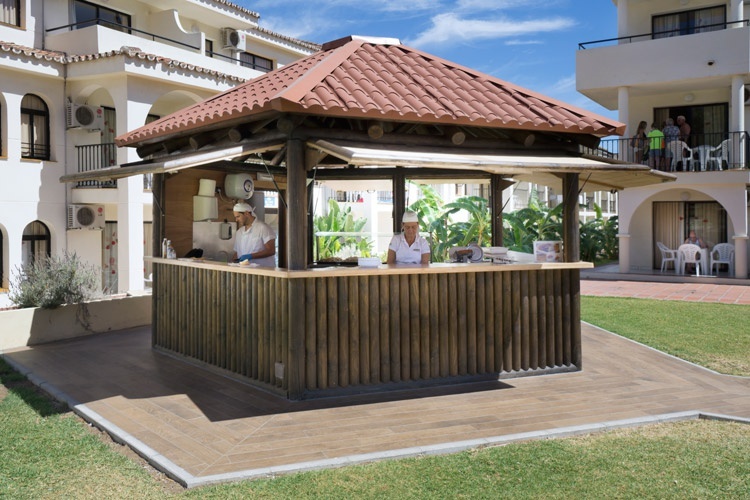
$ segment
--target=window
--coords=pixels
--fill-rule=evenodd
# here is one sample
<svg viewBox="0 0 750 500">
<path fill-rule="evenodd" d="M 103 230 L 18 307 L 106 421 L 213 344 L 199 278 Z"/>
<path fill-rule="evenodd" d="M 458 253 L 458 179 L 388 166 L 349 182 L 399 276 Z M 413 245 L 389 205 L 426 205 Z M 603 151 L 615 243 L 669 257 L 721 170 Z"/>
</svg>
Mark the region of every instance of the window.
<svg viewBox="0 0 750 500">
<path fill-rule="evenodd" d="M 0 24 L 4 24 L 21 27 L 21 19 L 20 12 L 21 14 L 20 0 L 0 0 Z"/>
<path fill-rule="evenodd" d="M 269 59 L 251 53 L 245 52 L 240 52 L 240 59 L 242 67 L 247 67 L 261 71 L 265 72 L 269 72 L 273 70 L 273 61 Z"/>
<path fill-rule="evenodd" d="M 28 94 L 23 97 L 21 104 L 21 157 L 25 158 L 46 160 L 50 159 L 49 122 L 49 113 L 48 108 L 42 99 L 32 94 Z"/>
<path fill-rule="evenodd" d="M 129 33 L 131 25 L 131 16 L 105 7 L 80 0 L 75 0 L 74 5 L 75 24 L 77 29 L 83 28 L 94 25 L 101 25 L 116 30 Z"/>
<path fill-rule="evenodd" d="M 34 221 L 27 225 L 24 230 L 22 236 L 22 262 L 24 266 L 31 264 L 37 260 L 46 258 L 51 255 L 50 232 L 46 225 L 39 221 Z"/>
<path fill-rule="evenodd" d="M 686 11 L 675 13 L 656 16 L 652 17 L 652 30 L 654 39 L 685 35 L 703 32 L 721 30 L 726 28 L 726 9 L 724 5 L 709 8 Z"/>
</svg>

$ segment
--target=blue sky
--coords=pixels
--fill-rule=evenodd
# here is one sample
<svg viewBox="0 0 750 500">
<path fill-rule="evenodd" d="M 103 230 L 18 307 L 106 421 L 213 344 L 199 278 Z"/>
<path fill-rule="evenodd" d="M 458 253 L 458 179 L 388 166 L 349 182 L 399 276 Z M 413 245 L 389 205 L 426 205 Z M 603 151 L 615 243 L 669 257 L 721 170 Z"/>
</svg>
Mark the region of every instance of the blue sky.
<svg viewBox="0 0 750 500">
<path fill-rule="evenodd" d="M 380 0 L 366 2 L 355 0 L 234 0 L 237 4 L 259 13 L 261 26 L 291 36 L 318 43 L 352 35 L 399 38 L 402 43 L 616 120 L 616 114 L 594 103 L 575 90 L 575 55 L 579 43 L 616 37 L 616 9 L 611 0 Z"/>
</svg>

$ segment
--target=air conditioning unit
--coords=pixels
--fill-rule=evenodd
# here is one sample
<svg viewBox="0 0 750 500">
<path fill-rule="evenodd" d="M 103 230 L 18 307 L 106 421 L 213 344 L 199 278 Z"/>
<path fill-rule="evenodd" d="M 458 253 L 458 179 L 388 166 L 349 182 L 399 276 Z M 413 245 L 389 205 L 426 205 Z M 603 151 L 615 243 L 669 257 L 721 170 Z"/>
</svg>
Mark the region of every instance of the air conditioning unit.
<svg viewBox="0 0 750 500">
<path fill-rule="evenodd" d="M 225 28 L 222 30 L 223 36 L 223 49 L 229 49 L 235 51 L 246 51 L 246 33 L 230 28 Z"/>
<path fill-rule="evenodd" d="M 103 229 L 105 225 L 105 214 L 103 205 L 69 205 L 67 215 L 67 225 L 68 229 Z"/>
<path fill-rule="evenodd" d="M 104 126 L 104 112 L 103 108 L 94 106 L 74 104 L 69 104 L 67 110 L 67 128 L 82 128 L 90 130 L 101 130 Z"/>
</svg>

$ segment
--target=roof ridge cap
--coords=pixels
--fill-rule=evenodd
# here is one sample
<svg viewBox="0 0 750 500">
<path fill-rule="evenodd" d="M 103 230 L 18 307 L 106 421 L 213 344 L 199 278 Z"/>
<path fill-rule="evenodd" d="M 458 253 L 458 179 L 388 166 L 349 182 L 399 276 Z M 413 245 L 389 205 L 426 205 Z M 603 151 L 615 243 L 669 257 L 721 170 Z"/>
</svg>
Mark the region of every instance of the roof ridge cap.
<svg viewBox="0 0 750 500">
<path fill-rule="evenodd" d="M 323 74 L 328 75 L 350 56 L 360 47 L 366 42 L 360 40 L 353 40 L 337 48 L 332 49 L 330 54 L 326 55 L 299 78 L 286 88 L 279 93 L 274 100 L 278 100 L 289 101 L 296 104 L 317 84 L 322 80 L 318 75 Z"/>
</svg>

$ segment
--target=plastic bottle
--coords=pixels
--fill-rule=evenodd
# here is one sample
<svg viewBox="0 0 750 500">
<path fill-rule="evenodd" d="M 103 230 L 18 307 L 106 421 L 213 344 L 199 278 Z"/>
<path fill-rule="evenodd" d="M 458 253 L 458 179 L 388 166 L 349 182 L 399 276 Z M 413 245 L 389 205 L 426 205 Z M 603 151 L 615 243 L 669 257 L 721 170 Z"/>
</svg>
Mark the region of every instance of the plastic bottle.
<svg viewBox="0 0 750 500">
<path fill-rule="evenodd" d="M 170 259 L 176 259 L 176 253 L 171 243 L 171 240 L 167 240 L 167 258 Z"/>
<path fill-rule="evenodd" d="M 168 256 L 168 241 L 165 237 L 162 242 L 162 246 L 161 255 L 162 258 L 167 258 Z"/>
</svg>

